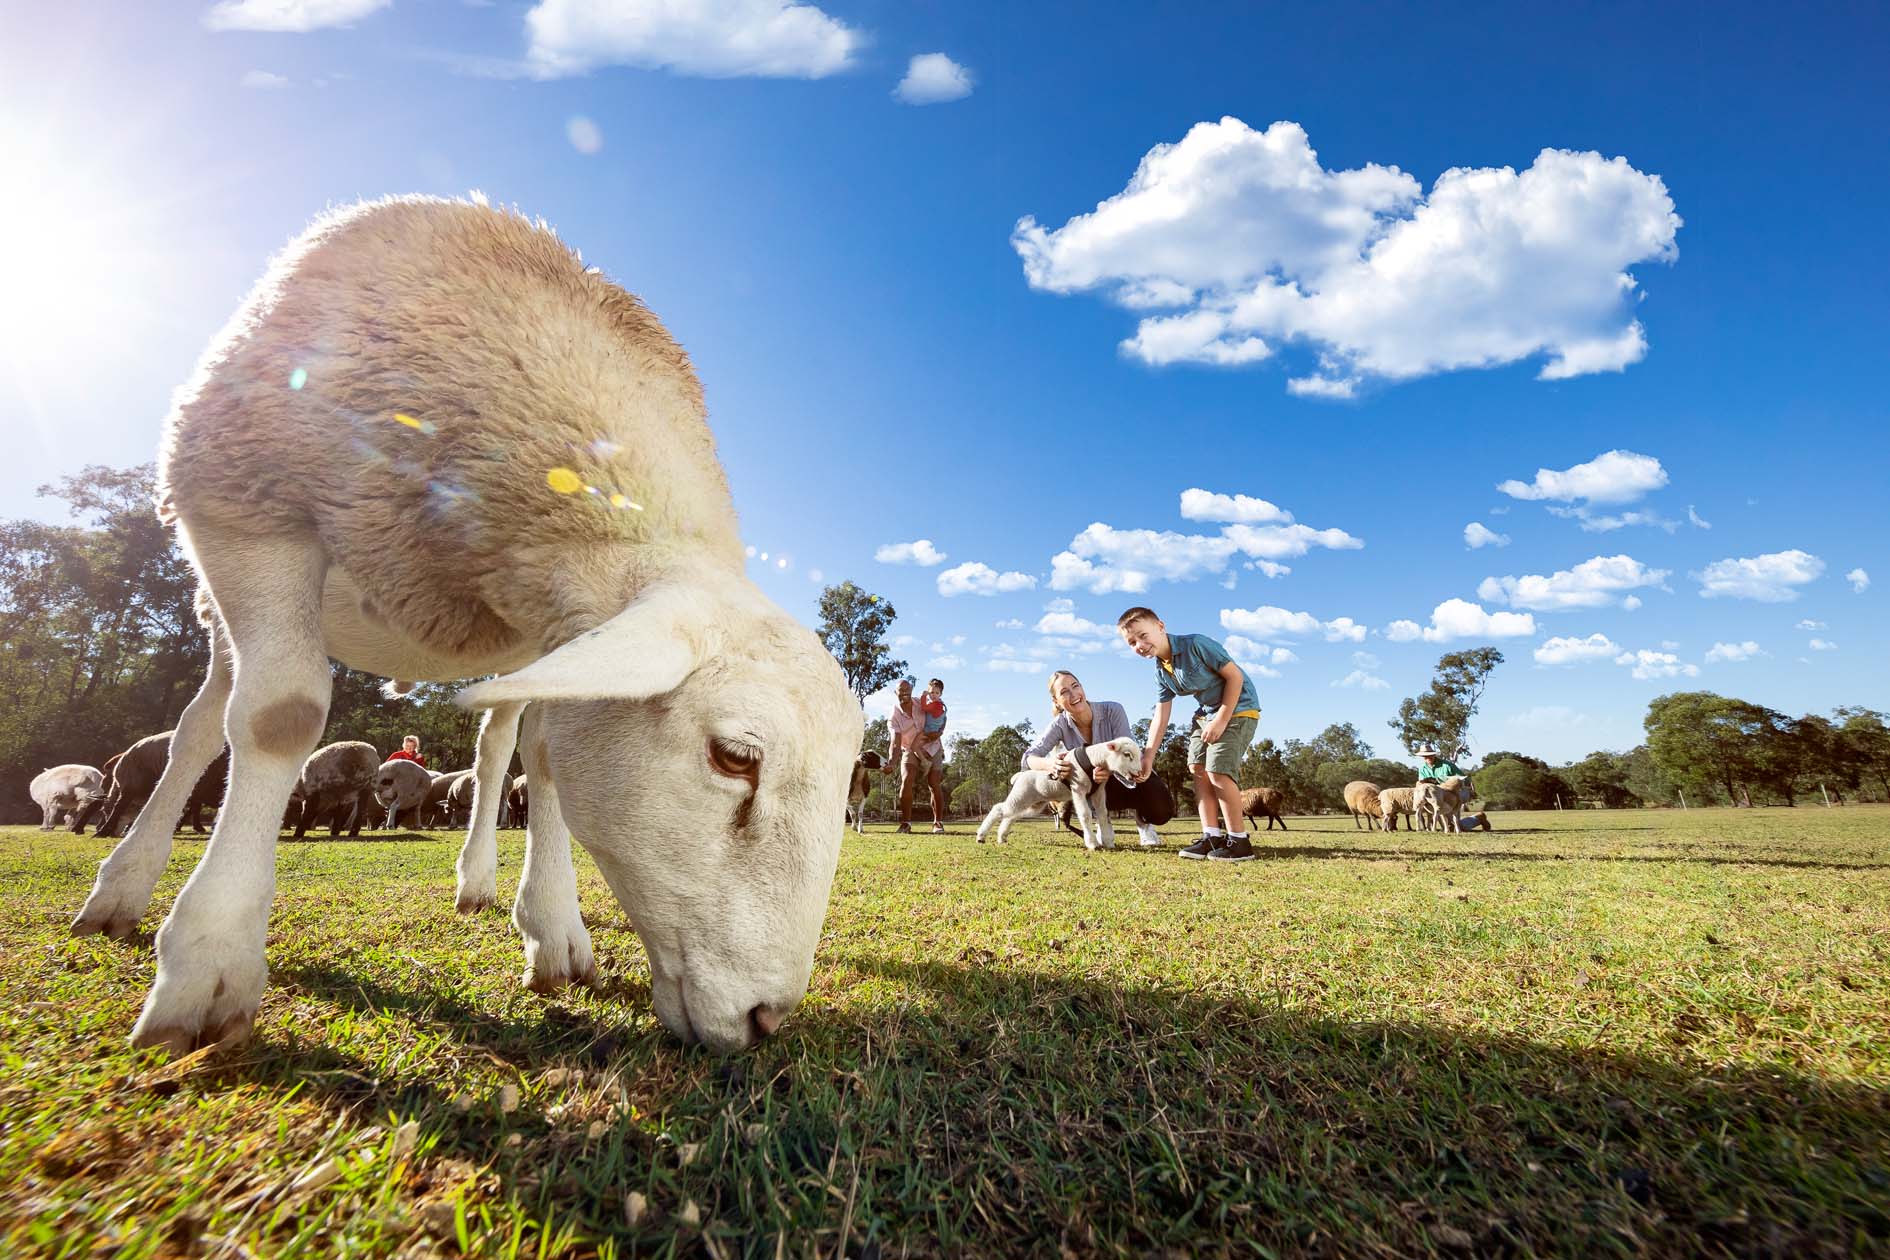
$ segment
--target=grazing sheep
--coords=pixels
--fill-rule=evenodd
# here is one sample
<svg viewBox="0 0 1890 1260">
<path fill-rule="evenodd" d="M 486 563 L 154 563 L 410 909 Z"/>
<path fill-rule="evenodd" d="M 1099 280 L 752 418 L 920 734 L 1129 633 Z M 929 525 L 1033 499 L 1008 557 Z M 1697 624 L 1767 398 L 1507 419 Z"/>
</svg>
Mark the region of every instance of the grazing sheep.
<svg viewBox="0 0 1890 1260">
<path fill-rule="evenodd" d="M 187 800 L 181 821 L 199 834 L 205 831 L 202 821 L 202 811 L 207 808 L 213 812 L 221 808 L 227 788 L 229 764 L 229 750 L 227 744 L 199 778 Z"/>
<path fill-rule="evenodd" d="M 67 817 L 75 816 L 83 803 L 103 793 L 104 776 L 98 768 L 80 764 L 69 763 L 44 770 L 31 781 L 28 792 L 43 812 L 41 831 L 52 831 Z"/>
<path fill-rule="evenodd" d="M 404 823 L 415 830 L 422 826 L 426 803 L 434 789 L 436 776 L 414 761 L 407 759 L 391 759 L 380 765 L 375 773 L 373 787 L 375 799 L 385 811 L 385 828 L 391 830 Z"/>
<path fill-rule="evenodd" d="M 167 731 L 142 738 L 118 755 L 114 764 L 107 800 L 107 811 L 97 828 L 97 835 L 126 834 L 150 796 L 165 766 L 173 732 Z M 75 819 L 75 829 L 81 822 Z"/>
<path fill-rule="evenodd" d="M 1414 789 L 1409 787 L 1380 789 L 1379 800 L 1382 812 L 1383 830 L 1397 831 L 1397 818 L 1402 815 L 1408 819 L 1407 828 L 1415 830 L 1418 825 L 1414 804 Z"/>
<path fill-rule="evenodd" d="M 448 772 L 433 772 L 427 795 L 421 806 L 422 826 L 439 827 L 451 825 L 452 807 L 449 799 L 453 787 L 464 777 L 474 773 L 469 770 Z"/>
<path fill-rule="evenodd" d="M 109 817 L 111 797 L 115 784 L 115 770 L 124 753 L 118 753 L 107 759 L 101 768 L 102 782 L 99 788 L 82 799 L 78 809 L 71 819 L 70 828 L 71 834 L 84 835 L 84 828 L 94 814 L 103 809 Z"/>
<path fill-rule="evenodd" d="M 1068 800 L 1074 808 L 1087 849 L 1114 849 L 1113 825 L 1100 793 L 1104 787 L 1088 776 L 1079 757 L 1077 770 L 1067 782 L 1047 771 L 1025 770 L 1012 775 L 1008 797 L 993 806 L 977 831 L 978 842 L 984 844 L 986 833 L 994 823 L 999 824 L 995 842 L 1006 843 L 1008 830 L 1017 819 L 1037 814 L 1043 804 Z M 1141 750 L 1132 738 L 1123 737 L 1080 750 L 1091 766 L 1104 767 L 1126 779 L 1141 771 Z"/>
<path fill-rule="evenodd" d="M 157 974 L 131 1039 L 175 1051 L 247 1035 L 263 990 L 275 827 L 301 764 L 321 736 L 331 690 L 329 659 L 394 680 L 441 681 L 494 676 L 460 693 L 462 704 L 495 711 L 487 730 L 516 729 L 533 796 L 525 868 L 514 907 L 530 987 L 546 991 L 595 974 L 569 847 L 575 831 L 637 928 L 650 960 L 654 1013 L 680 1039 L 732 1051 L 771 1033 L 805 993 L 838 855 L 848 779 L 864 720 L 835 659 L 746 577 L 743 545 L 695 375 L 684 353 L 642 303 L 585 265 L 542 224 L 480 204 L 413 197 L 352 206 L 327 214 L 282 254 L 202 359 L 168 416 L 160 460 L 160 506 L 213 601 L 210 669 L 185 715 L 148 815 L 106 862 L 72 930 L 128 936 L 146 909 L 169 852 L 169 825 L 227 729 L 234 753 L 229 797 L 203 859 L 157 937 Z"/>
<path fill-rule="evenodd" d="M 884 770 L 884 761 L 877 751 L 867 750 L 860 753 L 851 774 L 848 795 L 848 811 L 856 834 L 864 834 L 865 801 L 870 790 L 870 775 Z"/>
<path fill-rule="evenodd" d="M 1380 802 L 1380 789 L 1374 784 L 1367 781 L 1352 781 L 1345 785 L 1342 793 L 1345 804 L 1353 816 L 1356 829 L 1370 829 L 1382 826 L 1383 811 Z M 1371 820 L 1369 824 L 1363 820 Z"/>
<path fill-rule="evenodd" d="M 381 764 L 378 750 L 363 741 L 341 741 L 320 748 L 308 757 L 292 790 L 303 802 L 294 827 L 294 839 L 302 840 L 309 829 L 329 819 L 331 837 L 338 836 L 345 820 L 351 837 L 358 837 L 363 821 L 375 815 L 374 778 Z"/>
<path fill-rule="evenodd" d="M 1267 819 L 1267 830 L 1272 830 L 1275 821 L 1279 822 L 1280 829 L 1285 831 L 1286 827 L 1283 816 L 1284 794 L 1280 789 L 1262 786 L 1245 789 L 1241 792 L 1242 812 L 1256 827 L 1261 816 Z"/>
</svg>

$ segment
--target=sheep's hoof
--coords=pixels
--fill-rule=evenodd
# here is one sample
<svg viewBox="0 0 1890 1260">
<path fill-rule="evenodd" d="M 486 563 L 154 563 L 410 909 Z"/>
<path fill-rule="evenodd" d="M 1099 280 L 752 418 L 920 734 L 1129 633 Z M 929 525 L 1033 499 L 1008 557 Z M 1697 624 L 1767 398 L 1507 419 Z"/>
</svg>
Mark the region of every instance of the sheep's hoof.
<svg viewBox="0 0 1890 1260">
<path fill-rule="evenodd" d="M 594 962 L 578 974 L 554 973 L 540 974 L 534 970 L 528 970 L 521 979 L 525 988 L 541 995 L 555 994 L 568 986 L 594 988 L 597 980 Z"/>
<path fill-rule="evenodd" d="M 473 914 L 492 908 L 496 903 L 496 895 L 481 893 L 460 894 L 456 900 L 455 909 L 459 914 Z"/>
<path fill-rule="evenodd" d="M 207 1046 L 233 1048 L 248 1041 L 253 1029 L 254 1011 L 233 1013 L 212 1029 L 198 1029 L 182 1024 L 172 1024 L 137 1028 L 130 1039 L 135 1048 L 162 1048 L 175 1058 Z"/>
<path fill-rule="evenodd" d="M 134 916 L 103 914 L 93 915 L 82 911 L 69 927 L 70 936 L 77 937 L 103 935 L 113 940 L 123 942 L 134 940 L 137 934 L 138 918 Z"/>
<path fill-rule="evenodd" d="M 545 995 L 555 993 L 570 985 L 590 988 L 596 985 L 596 969 L 586 941 L 581 948 L 579 942 L 573 941 L 567 944 L 562 966 L 551 965 L 550 950 L 539 951 L 531 958 L 521 979 L 524 987 L 533 992 Z"/>
</svg>

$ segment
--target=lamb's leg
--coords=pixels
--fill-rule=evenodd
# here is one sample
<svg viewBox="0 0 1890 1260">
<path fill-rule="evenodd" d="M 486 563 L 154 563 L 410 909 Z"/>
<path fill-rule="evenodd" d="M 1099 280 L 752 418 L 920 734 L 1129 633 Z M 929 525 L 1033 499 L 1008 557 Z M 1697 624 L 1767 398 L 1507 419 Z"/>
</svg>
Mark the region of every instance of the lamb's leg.
<svg viewBox="0 0 1890 1260">
<path fill-rule="evenodd" d="M 596 979 L 590 936 L 580 914 L 571 848 L 573 840 L 561 814 L 546 743 L 542 706 L 526 706 L 519 729 L 523 758 L 531 786 L 523 873 L 514 904 L 512 922 L 524 940 L 526 964 L 521 983 L 536 992 L 549 993 L 573 982 L 589 985 Z"/>
<path fill-rule="evenodd" d="M 57 816 L 61 811 L 56 803 L 48 803 L 42 807 L 42 823 L 40 829 L 48 832 L 54 830 Z"/>
<path fill-rule="evenodd" d="M 1084 802 L 1084 810 L 1089 814 L 1095 837 L 1093 848 L 1113 850 L 1115 846 L 1113 828 L 1105 803 L 1098 796 L 1105 790 L 1099 785 L 1095 785 L 1089 794 L 1081 797 Z M 1073 791 L 1072 802 L 1079 798 Z"/>
<path fill-rule="evenodd" d="M 139 811 L 128 835 L 113 850 L 100 869 L 91 893 L 69 929 L 76 936 L 103 933 L 121 941 L 132 936 L 170 857 L 174 832 L 184 805 L 199 778 L 222 749 L 224 713 L 232 688 L 232 663 L 228 639 L 219 627 L 212 627 L 210 662 L 203 685 L 182 714 L 172 739 L 167 764 L 146 806 Z"/>
<path fill-rule="evenodd" d="M 462 913 L 471 913 L 494 906 L 497 896 L 497 864 L 496 827 L 505 778 L 517 741 L 519 721 L 524 705 L 504 703 L 484 713 L 477 740 L 472 814 L 466 839 L 456 865 L 456 909 Z"/>
<path fill-rule="evenodd" d="M 167 1047 L 174 1055 L 211 1042 L 242 1041 L 249 1034 L 266 982 L 265 944 L 274 884 L 277 826 L 301 768 L 323 733 L 332 684 L 320 632 L 319 612 L 326 557 L 314 539 L 229 537 L 191 531 L 188 539 L 220 612 L 233 656 L 234 678 L 224 724 L 231 750 L 230 783 L 203 857 L 181 892 L 157 937 L 157 976 L 132 1035 L 133 1045 Z M 201 760 L 185 778 L 185 792 L 216 752 L 208 740 Z M 186 736 L 180 727 L 166 777 L 182 769 L 175 745 Z M 148 810 L 168 825 L 175 820 L 171 811 Z"/>
<path fill-rule="evenodd" d="M 985 842 L 986 833 L 996 821 L 1005 816 L 1005 802 L 1000 802 L 993 806 L 978 829 L 977 834 L 977 842 L 981 844 Z"/>
</svg>

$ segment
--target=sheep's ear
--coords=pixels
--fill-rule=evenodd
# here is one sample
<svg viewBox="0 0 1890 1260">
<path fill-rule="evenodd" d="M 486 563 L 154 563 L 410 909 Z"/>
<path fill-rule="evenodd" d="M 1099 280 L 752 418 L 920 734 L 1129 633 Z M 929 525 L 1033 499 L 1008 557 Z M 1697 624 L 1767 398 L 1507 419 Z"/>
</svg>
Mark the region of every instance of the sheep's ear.
<svg viewBox="0 0 1890 1260">
<path fill-rule="evenodd" d="M 467 708 L 491 708 L 500 704 L 551 700 L 640 699 L 665 694 L 675 689 L 706 657 L 717 619 L 704 594 L 676 587 L 665 587 L 647 592 L 615 616 L 513 673 L 467 687 L 458 693 L 456 702 Z"/>
</svg>

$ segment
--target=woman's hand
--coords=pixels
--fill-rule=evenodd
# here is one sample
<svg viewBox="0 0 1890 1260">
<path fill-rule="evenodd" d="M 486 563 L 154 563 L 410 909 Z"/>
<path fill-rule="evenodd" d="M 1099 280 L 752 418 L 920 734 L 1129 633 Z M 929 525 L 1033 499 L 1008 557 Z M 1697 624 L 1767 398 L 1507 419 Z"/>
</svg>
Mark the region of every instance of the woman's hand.
<svg viewBox="0 0 1890 1260">
<path fill-rule="evenodd" d="M 1093 779 L 1096 784 L 1103 784 L 1108 782 L 1111 776 L 1111 772 L 1104 766 L 1095 766 L 1093 769 Z"/>
<path fill-rule="evenodd" d="M 1068 750 L 1060 749 L 1051 758 L 1053 764 L 1051 772 L 1055 778 L 1066 783 L 1073 778 L 1075 769 Z"/>
</svg>

